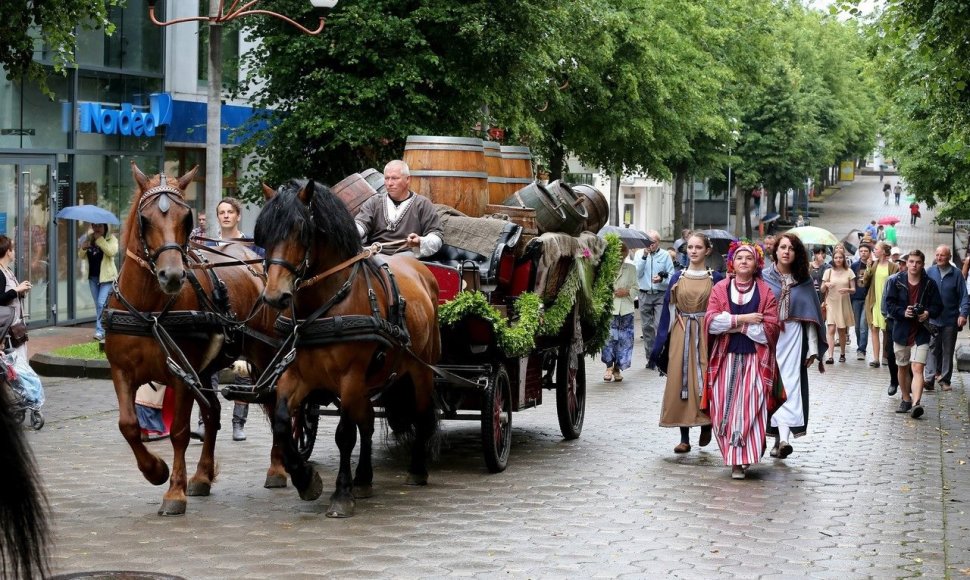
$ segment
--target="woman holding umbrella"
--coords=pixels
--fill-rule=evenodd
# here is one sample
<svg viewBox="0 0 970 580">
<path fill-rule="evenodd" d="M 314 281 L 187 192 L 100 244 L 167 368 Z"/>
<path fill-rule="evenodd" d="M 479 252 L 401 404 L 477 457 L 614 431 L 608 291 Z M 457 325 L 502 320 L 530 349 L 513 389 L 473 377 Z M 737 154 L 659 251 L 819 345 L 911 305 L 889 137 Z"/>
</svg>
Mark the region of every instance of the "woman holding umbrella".
<svg viewBox="0 0 970 580">
<path fill-rule="evenodd" d="M 107 224 L 101 223 L 91 225 L 91 230 L 79 247 L 79 257 L 86 258 L 88 265 L 88 276 L 89 286 L 95 305 L 96 314 L 94 339 L 98 341 L 104 341 L 104 332 L 101 320 L 102 313 L 112 286 L 118 275 L 114 260 L 119 248 L 118 239 L 110 233 Z"/>
<path fill-rule="evenodd" d="M 666 293 L 658 327 L 658 336 L 649 361 L 667 375 L 659 423 L 661 427 L 678 427 L 680 431 L 680 442 L 674 449 L 675 454 L 690 452 L 689 427 L 701 426 L 699 444 L 702 448 L 711 442 L 711 419 L 699 408 L 708 361 L 707 334 L 702 332 L 705 312 L 713 286 L 724 276 L 705 267 L 705 260 L 712 250 L 711 241 L 702 233 L 693 233 L 686 240 L 686 254 L 689 261 L 686 269 L 676 272 L 672 277 Z"/>
</svg>

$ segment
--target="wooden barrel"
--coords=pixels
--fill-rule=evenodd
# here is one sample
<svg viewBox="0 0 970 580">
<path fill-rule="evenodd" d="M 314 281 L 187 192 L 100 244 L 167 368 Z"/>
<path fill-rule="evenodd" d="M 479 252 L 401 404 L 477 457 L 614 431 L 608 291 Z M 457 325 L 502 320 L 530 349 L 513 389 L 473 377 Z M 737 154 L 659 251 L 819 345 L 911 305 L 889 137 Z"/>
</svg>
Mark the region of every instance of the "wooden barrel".
<svg viewBox="0 0 970 580">
<path fill-rule="evenodd" d="M 508 192 L 506 186 L 506 180 L 503 169 L 502 163 L 501 144 L 491 141 L 482 141 L 483 145 L 486 169 L 488 176 L 489 204 L 499 204 L 512 192 Z"/>
<path fill-rule="evenodd" d="M 450 206 L 472 217 L 481 217 L 488 202 L 488 175 L 486 171 L 484 151 L 481 139 L 440 136 L 408 136 L 403 158 L 410 168 L 410 186 L 412 190 L 431 199 L 435 203 Z"/>
<path fill-rule="evenodd" d="M 550 193 L 559 197 L 563 202 L 563 207 L 572 220 L 579 222 L 579 231 L 583 231 L 586 227 L 588 218 L 588 213 L 583 201 L 584 196 L 576 193 L 569 185 L 556 180 L 546 186 Z"/>
<path fill-rule="evenodd" d="M 537 228 L 540 233 L 555 232 L 560 232 L 575 236 L 580 233 L 584 220 L 576 219 L 573 215 L 566 212 L 563 202 L 556 196 L 552 194 L 541 184 L 537 182 L 533 182 L 506 199 L 502 205 L 532 208 L 536 211 Z"/>
<path fill-rule="evenodd" d="M 502 172 L 506 182 L 505 193 L 505 199 L 535 181 L 531 153 L 528 147 L 516 146 L 501 146 Z"/>
<path fill-rule="evenodd" d="M 356 173 L 347 177 L 332 187 L 331 192 L 345 204 L 352 215 L 356 216 L 359 211 L 362 204 L 371 197 L 377 194 L 376 190 L 361 173 Z M 381 174 L 381 182 L 383 182 L 383 177 Z"/>
<path fill-rule="evenodd" d="M 536 219 L 536 210 L 532 208 L 513 206 L 508 206 L 493 204 L 486 205 L 486 214 L 496 214 L 508 216 L 510 221 L 521 226 L 523 234 L 528 234 L 534 236 L 538 233 L 538 229 Z"/>
<path fill-rule="evenodd" d="M 359 173 L 371 186 L 378 193 L 386 193 L 386 188 L 383 173 L 373 168 L 369 168 Z"/>
<path fill-rule="evenodd" d="M 609 215 L 609 204 L 604 194 L 594 187 L 584 184 L 573 184 L 571 187 L 573 191 L 582 198 L 588 214 L 586 230 L 596 232 L 608 223 Z"/>
</svg>

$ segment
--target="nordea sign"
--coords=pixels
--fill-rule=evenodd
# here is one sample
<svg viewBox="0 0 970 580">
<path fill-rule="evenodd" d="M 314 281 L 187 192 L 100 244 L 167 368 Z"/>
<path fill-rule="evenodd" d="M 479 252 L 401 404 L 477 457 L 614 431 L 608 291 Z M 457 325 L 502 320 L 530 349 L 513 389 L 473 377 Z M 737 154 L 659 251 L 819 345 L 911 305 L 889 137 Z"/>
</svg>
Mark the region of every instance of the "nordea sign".
<svg viewBox="0 0 970 580">
<path fill-rule="evenodd" d="M 171 123 L 172 107 L 172 96 L 167 93 L 155 93 L 150 96 L 150 106 L 148 111 L 140 110 L 130 103 L 122 103 L 119 108 L 108 108 L 100 103 L 79 103 L 79 131 L 87 133 L 99 133 L 107 135 L 121 134 L 126 136 L 149 137 L 155 136 L 157 127 Z"/>
</svg>

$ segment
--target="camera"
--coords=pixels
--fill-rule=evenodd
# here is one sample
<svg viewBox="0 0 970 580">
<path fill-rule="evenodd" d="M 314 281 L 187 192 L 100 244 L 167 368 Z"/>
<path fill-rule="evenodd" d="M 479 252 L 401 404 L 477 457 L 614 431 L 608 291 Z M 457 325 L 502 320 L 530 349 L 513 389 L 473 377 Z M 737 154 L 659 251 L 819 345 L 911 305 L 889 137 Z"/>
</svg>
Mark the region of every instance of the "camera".
<svg viewBox="0 0 970 580">
<path fill-rule="evenodd" d="M 920 304 L 915 304 L 911 306 L 911 310 L 914 317 L 918 317 L 925 312 L 925 307 Z"/>
<path fill-rule="evenodd" d="M 666 271 L 661 271 L 656 274 L 656 276 L 662 280 L 668 279 L 669 275 L 670 274 Z"/>
</svg>

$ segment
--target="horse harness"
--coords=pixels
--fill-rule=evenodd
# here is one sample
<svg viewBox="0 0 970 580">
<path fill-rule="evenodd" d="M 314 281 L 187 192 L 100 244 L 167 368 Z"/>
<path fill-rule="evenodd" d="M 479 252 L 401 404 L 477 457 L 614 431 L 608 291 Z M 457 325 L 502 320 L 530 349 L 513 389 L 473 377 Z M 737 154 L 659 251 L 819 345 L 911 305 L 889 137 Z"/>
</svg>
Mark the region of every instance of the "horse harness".
<svg viewBox="0 0 970 580">
<path fill-rule="evenodd" d="M 105 309 L 102 316 L 105 330 L 118 334 L 134 336 L 154 336 L 166 354 L 166 363 L 170 371 L 187 385 L 201 404 L 209 405 L 202 391 L 211 389 L 202 385 L 198 375 L 174 338 L 208 340 L 213 333 L 220 332 L 226 336 L 226 344 L 220 354 L 236 358 L 241 350 L 241 340 L 245 334 L 273 346 L 279 343 L 275 339 L 248 327 L 247 322 L 256 315 L 257 303 L 246 319 L 240 320 L 232 310 L 227 286 L 215 271 L 216 267 L 245 265 L 256 277 L 262 275 L 250 266 L 262 260 L 240 260 L 216 249 L 193 243 L 182 245 L 169 242 L 152 252 L 148 247 L 141 219 L 138 219 L 142 256 L 128 249 L 125 254 L 141 267 L 155 275 L 157 256 L 166 251 L 178 251 L 187 267 L 186 276 L 203 310 L 169 310 L 179 295 L 172 295 L 161 311 L 145 313 L 137 309 L 122 293 L 117 278 L 113 284 L 112 292 L 126 309 Z M 189 209 L 179 189 L 169 184 L 167 176 L 163 174 L 161 183 L 143 193 L 138 206 L 139 214 L 152 200 L 158 200 L 159 210 L 166 214 L 172 201 Z M 195 273 L 196 268 L 207 273 L 213 290 L 210 298 Z M 203 251 L 229 257 L 233 261 L 216 263 L 207 260 Z"/>
</svg>

